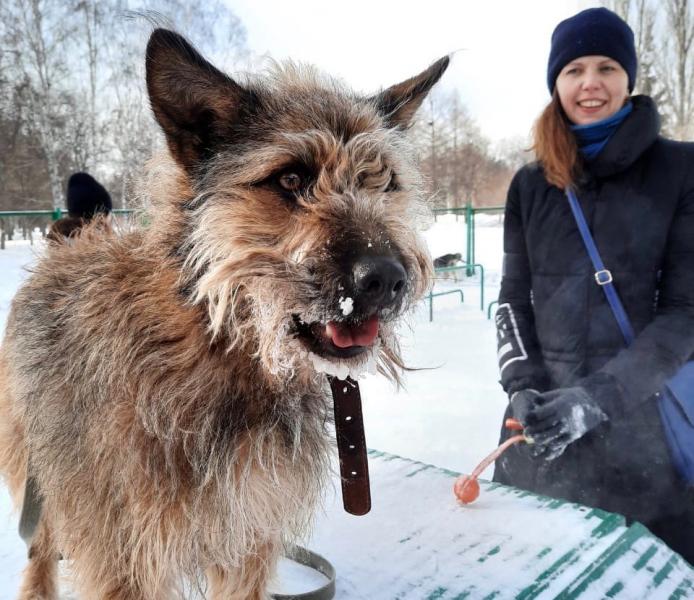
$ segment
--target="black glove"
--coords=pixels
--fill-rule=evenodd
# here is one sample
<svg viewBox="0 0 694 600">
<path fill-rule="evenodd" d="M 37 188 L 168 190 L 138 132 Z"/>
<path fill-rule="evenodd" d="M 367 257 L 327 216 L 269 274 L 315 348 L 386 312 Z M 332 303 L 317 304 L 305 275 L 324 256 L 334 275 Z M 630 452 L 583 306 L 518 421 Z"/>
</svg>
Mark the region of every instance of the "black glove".
<svg viewBox="0 0 694 600">
<path fill-rule="evenodd" d="M 531 453 L 535 456 L 541 456 L 547 460 L 552 460 L 560 456 L 569 445 L 608 419 L 607 415 L 587 388 L 583 386 L 562 388 L 541 394 L 534 401 L 534 406 L 527 414 L 524 422 L 524 435 L 532 440 Z"/>
<path fill-rule="evenodd" d="M 523 389 L 511 395 L 511 407 L 512 417 L 525 426 L 527 417 L 530 411 L 535 408 L 537 399 L 540 398 L 540 393 L 533 389 Z"/>
</svg>

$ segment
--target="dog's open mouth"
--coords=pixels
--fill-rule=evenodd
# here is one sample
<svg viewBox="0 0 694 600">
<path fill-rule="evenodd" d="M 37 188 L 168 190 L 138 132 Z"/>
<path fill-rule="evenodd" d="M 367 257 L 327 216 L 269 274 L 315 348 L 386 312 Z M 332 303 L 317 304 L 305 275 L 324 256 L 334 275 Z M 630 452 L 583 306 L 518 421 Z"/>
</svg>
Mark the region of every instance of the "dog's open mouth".
<svg viewBox="0 0 694 600">
<path fill-rule="evenodd" d="M 321 356 L 329 356 L 339 358 L 350 358 L 363 353 L 376 342 L 379 330 L 379 316 L 375 314 L 361 322 L 352 321 L 330 321 L 326 323 L 315 322 L 308 324 L 295 316 L 294 319 L 299 338 L 307 347 L 311 351 Z"/>
</svg>

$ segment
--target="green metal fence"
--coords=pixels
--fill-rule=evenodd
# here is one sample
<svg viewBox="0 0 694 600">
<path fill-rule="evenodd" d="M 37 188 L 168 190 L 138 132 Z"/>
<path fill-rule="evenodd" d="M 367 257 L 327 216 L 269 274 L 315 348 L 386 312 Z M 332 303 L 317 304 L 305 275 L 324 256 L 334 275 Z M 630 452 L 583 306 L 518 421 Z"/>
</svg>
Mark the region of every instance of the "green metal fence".
<svg viewBox="0 0 694 600">
<path fill-rule="evenodd" d="M 466 243 L 465 262 L 467 266 L 466 273 L 469 277 L 475 273 L 474 265 L 477 264 L 475 258 L 475 216 L 478 214 L 498 214 L 503 213 L 505 206 L 480 207 L 476 208 L 468 204 L 464 207 L 460 207 L 437 209 L 433 209 L 435 220 L 439 215 L 454 214 L 457 221 L 458 215 L 463 215 L 465 219 L 466 231 Z"/>
<path fill-rule="evenodd" d="M 475 208 L 468 204 L 464 207 L 458 207 L 433 210 L 435 218 L 440 215 L 451 214 L 458 216 L 463 215 L 465 220 L 466 230 L 466 248 L 464 265 L 457 267 L 447 267 L 436 269 L 437 272 L 465 270 L 467 276 L 473 276 L 478 269 L 480 273 L 480 302 L 481 310 L 484 310 L 484 294 L 485 276 L 483 264 L 475 262 L 475 215 L 482 213 L 490 214 L 503 212 L 504 206 L 483 207 Z M 4 218 L 19 217 L 49 217 L 53 222 L 68 212 L 64 209 L 57 208 L 53 210 L 22 210 L 0 211 L 0 227 Z M 446 295 L 450 293 L 458 293 L 458 289 L 443 293 L 430 293 L 427 298 L 430 304 L 430 320 L 433 319 L 433 298 L 442 295 Z M 117 215 L 134 214 L 134 209 L 114 209 L 112 213 Z M 5 247 L 5 228 L 1 226 L 2 232 L 0 236 L 0 249 Z M 461 302 L 463 295 L 460 289 Z"/>
<path fill-rule="evenodd" d="M 467 277 L 473 276 L 478 270 L 480 274 L 480 308 L 484 312 L 485 278 L 484 265 L 475 261 L 475 216 L 480 213 L 487 214 L 500 214 L 504 212 L 505 206 L 495 206 L 474 208 L 470 203 L 463 207 L 433 209 L 435 221 L 440 215 L 454 214 L 457 222 L 460 215 L 464 215 L 466 231 L 466 242 L 465 257 L 463 261 L 463 266 L 438 268 L 434 270 L 438 273 L 442 272 L 464 270 Z M 433 320 L 433 297 L 460 292 L 462 302 L 462 290 L 455 289 L 446 292 L 436 293 L 431 293 L 425 298 L 429 301 L 430 321 Z"/>
<path fill-rule="evenodd" d="M 67 214 L 67 209 L 57 208 L 52 210 L 20 210 L 0 211 L 0 219 L 8 217 L 33 217 L 48 216 L 54 221 L 60 218 L 65 214 Z M 120 214 L 130 214 L 134 213 L 134 209 L 114 209 L 110 212 L 117 215 Z"/>
<path fill-rule="evenodd" d="M 460 302 L 463 303 L 464 299 L 464 291 L 460 288 L 455 288 L 455 289 L 434 293 L 432 289 L 426 299 L 429 303 L 429 321 L 432 322 L 433 320 L 433 298 L 453 294 L 459 294 L 460 298 Z"/>
<path fill-rule="evenodd" d="M 18 210 L 0 211 L 0 249 L 5 249 L 5 240 L 13 238 L 13 231 L 16 224 L 11 222 L 8 228 L 6 224 L 9 219 L 21 219 L 45 220 L 40 229 L 45 229 L 44 225 L 57 220 L 67 213 L 67 209 L 57 208 L 51 210 Z M 114 209 L 110 212 L 115 215 L 125 215 L 135 213 L 134 209 Z M 23 229 L 31 231 L 36 226 L 36 222 L 27 224 L 19 224 L 24 225 Z"/>
</svg>

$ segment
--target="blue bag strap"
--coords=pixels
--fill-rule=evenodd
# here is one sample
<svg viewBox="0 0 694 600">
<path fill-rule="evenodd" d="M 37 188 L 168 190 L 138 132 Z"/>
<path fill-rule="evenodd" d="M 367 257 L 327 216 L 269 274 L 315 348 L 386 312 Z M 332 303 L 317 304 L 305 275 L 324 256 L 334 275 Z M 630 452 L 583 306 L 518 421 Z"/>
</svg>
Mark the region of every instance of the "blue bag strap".
<svg viewBox="0 0 694 600">
<path fill-rule="evenodd" d="M 612 275 L 605 267 L 587 224 L 581 208 L 573 189 L 567 187 L 566 194 L 580 233 L 595 270 L 595 280 L 603 289 L 607 299 L 619 326 L 627 346 L 631 345 L 635 338 L 634 332 L 628 317 L 612 281 Z"/>
</svg>

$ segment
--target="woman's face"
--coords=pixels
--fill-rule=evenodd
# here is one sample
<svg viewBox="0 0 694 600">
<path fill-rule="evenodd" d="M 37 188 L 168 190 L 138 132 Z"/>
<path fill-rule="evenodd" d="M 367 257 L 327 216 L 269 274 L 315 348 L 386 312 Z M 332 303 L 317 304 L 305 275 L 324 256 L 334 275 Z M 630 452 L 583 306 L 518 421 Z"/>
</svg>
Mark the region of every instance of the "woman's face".
<svg viewBox="0 0 694 600">
<path fill-rule="evenodd" d="M 576 59 L 566 65 L 559 74 L 556 81 L 556 87 L 562 108 L 570 121 L 575 124 L 582 125 L 597 122 L 612 115 L 622 108 L 629 95 L 628 88 L 628 75 L 618 62 L 605 56 L 585 56 Z"/>
</svg>

